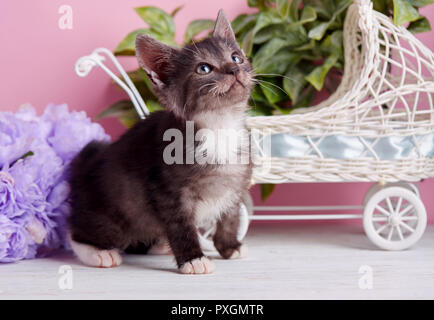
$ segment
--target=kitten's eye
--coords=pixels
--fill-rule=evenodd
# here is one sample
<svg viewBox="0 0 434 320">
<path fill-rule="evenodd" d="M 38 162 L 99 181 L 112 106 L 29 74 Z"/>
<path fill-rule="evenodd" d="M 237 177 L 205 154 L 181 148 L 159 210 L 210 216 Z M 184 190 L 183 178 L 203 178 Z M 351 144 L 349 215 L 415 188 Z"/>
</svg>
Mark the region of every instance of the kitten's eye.
<svg viewBox="0 0 434 320">
<path fill-rule="evenodd" d="M 243 59 L 238 55 L 237 54 L 233 54 L 232 56 L 232 60 L 236 63 L 239 64 L 243 63 Z"/>
<path fill-rule="evenodd" d="M 207 64 L 201 64 L 197 67 L 196 71 L 197 73 L 202 74 L 208 74 L 212 71 L 213 67 Z"/>
</svg>

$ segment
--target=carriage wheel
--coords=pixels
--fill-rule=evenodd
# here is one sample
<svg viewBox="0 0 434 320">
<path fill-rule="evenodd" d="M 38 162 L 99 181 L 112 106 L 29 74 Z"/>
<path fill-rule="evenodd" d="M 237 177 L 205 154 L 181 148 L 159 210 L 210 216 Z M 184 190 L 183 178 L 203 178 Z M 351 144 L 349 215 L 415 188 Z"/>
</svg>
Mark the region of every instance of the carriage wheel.
<svg viewBox="0 0 434 320">
<path fill-rule="evenodd" d="M 243 201 L 240 206 L 240 219 L 237 237 L 239 241 L 243 240 L 248 230 L 250 220 L 248 216 L 253 214 L 253 203 L 250 194 L 246 193 L 244 196 Z M 215 222 L 214 224 L 198 229 L 198 235 L 199 241 L 201 246 L 204 251 L 216 251 L 212 239 L 215 232 L 216 226 Z"/>
<path fill-rule="evenodd" d="M 408 248 L 415 244 L 422 236 L 426 227 L 427 219 L 426 211 L 423 203 L 420 198 L 407 188 L 401 186 L 385 187 L 372 195 L 365 206 L 363 218 L 363 226 L 368 237 L 374 244 L 383 249 L 388 250 L 403 250 Z"/>
<path fill-rule="evenodd" d="M 367 203 L 372 196 L 380 190 L 386 187 L 390 187 L 394 186 L 399 187 L 403 187 L 411 191 L 417 195 L 420 198 L 420 194 L 418 188 L 415 184 L 407 182 L 403 182 L 399 181 L 401 182 L 388 183 L 384 186 L 379 184 L 380 183 L 374 183 L 367 191 L 363 200 L 363 206 L 366 206 Z"/>
</svg>

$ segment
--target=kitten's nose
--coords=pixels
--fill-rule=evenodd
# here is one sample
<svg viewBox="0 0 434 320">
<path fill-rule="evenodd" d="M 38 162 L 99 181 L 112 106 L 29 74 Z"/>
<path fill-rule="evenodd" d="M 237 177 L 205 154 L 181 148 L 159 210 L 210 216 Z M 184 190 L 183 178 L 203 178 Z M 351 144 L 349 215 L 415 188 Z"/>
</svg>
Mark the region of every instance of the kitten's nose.
<svg viewBox="0 0 434 320">
<path fill-rule="evenodd" d="M 239 73 L 240 69 L 239 69 L 238 65 L 234 64 L 230 64 L 226 66 L 225 71 L 227 74 L 231 74 L 235 76 Z"/>
</svg>

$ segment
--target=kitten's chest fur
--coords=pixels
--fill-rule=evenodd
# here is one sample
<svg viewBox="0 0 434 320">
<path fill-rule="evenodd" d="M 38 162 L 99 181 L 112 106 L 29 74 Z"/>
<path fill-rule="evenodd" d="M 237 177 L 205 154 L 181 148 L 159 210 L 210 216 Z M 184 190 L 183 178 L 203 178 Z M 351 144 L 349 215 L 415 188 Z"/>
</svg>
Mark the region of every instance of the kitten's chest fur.
<svg viewBox="0 0 434 320">
<path fill-rule="evenodd" d="M 224 113 L 208 111 L 198 114 L 193 120 L 199 127 L 195 138 L 201 142 L 194 150 L 196 156 L 204 155 L 208 162 L 222 164 L 239 164 L 248 155 L 249 149 L 249 135 L 245 126 L 245 118 L 244 113 Z M 221 171 L 226 171 L 223 167 Z"/>
<path fill-rule="evenodd" d="M 198 225 L 205 225 L 209 222 L 215 220 L 220 215 L 234 206 L 239 203 L 243 191 L 248 187 L 251 170 L 249 154 L 250 150 L 250 145 L 249 136 L 244 124 L 244 114 L 230 113 L 223 114 L 211 112 L 207 112 L 199 115 L 195 119 L 200 128 L 205 128 L 202 135 L 198 132 L 203 141 L 196 150 L 196 153 L 201 153 L 205 151 L 208 159 L 215 164 L 203 166 L 202 176 L 198 178 L 193 186 L 186 187 L 184 191 L 185 199 L 188 204 L 192 196 L 198 200 L 193 201 L 194 205 L 195 220 Z"/>
<path fill-rule="evenodd" d="M 248 165 L 224 165 L 200 178 L 193 186 L 186 187 L 183 192 L 185 196 L 184 201 L 188 202 L 195 198 L 193 210 L 195 217 L 196 225 L 205 225 L 216 220 L 221 214 L 225 213 L 233 207 L 238 204 L 242 196 L 243 191 L 247 189 L 248 185 L 249 169 Z"/>
</svg>

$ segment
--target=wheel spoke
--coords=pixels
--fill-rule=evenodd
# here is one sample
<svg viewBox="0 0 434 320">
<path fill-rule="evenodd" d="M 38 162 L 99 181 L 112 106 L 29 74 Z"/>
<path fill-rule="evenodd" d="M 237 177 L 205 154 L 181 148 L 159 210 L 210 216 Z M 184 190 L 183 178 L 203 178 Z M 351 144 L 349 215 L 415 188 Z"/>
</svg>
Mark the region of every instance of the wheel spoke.
<svg viewBox="0 0 434 320">
<path fill-rule="evenodd" d="M 402 232 L 402 231 L 399 225 L 396 226 L 399 237 L 401 240 L 405 240 L 404 239 Z"/>
<path fill-rule="evenodd" d="M 382 225 L 379 229 L 376 230 L 377 234 L 379 234 L 388 226 L 390 225 L 387 224 Z"/>
<path fill-rule="evenodd" d="M 399 197 L 398 202 L 395 209 L 395 213 L 398 213 L 400 210 L 402 203 L 402 199 L 403 201 L 402 197 Z"/>
<path fill-rule="evenodd" d="M 415 231 L 412 227 L 409 226 L 405 223 L 401 221 L 400 224 L 402 226 L 406 229 L 412 233 L 416 232 Z"/>
<path fill-rule="evenodd" d="M 393 213 L 394 211 L 393 206 L 391 202 L 390 197 L 387 197 L 386 200 L 387 205 L 390 213 Z"/>
<path fill-rule="evenodd" d="M 394 227 L 393 225 L 389 226 L 391 227 L 388 235 L 387 240 L 390 241 L 392 237 L 393 233 Z"/>
<path fill-rule="evenodd" d="M 399 213 L 399 217 L 400 215 L 401 217 L 408 213 L 410 210 L 414 208 L 415 207 L 411 204 L 407 204 L 409 205 Z"/>
<path fill-rule="evenodd" d="M 388 218 L 386 217 L 374 217 L 373 216 L 372 221 L 377 222 L 383 222 L 388 221 Z"/>
<path fill-rule="evenodd" d="M 380 205 L 376 205 L 375 208 L 386 216 L 389 217 L 390 215 L 390 213 L 388 212 L 382 207 Z"/>
<path fill-rule="evenodd" d="M 406 216 L 399 219 L 402 221 L 414 221 L 420 219 L 416 216 Z"/>
</svg>

